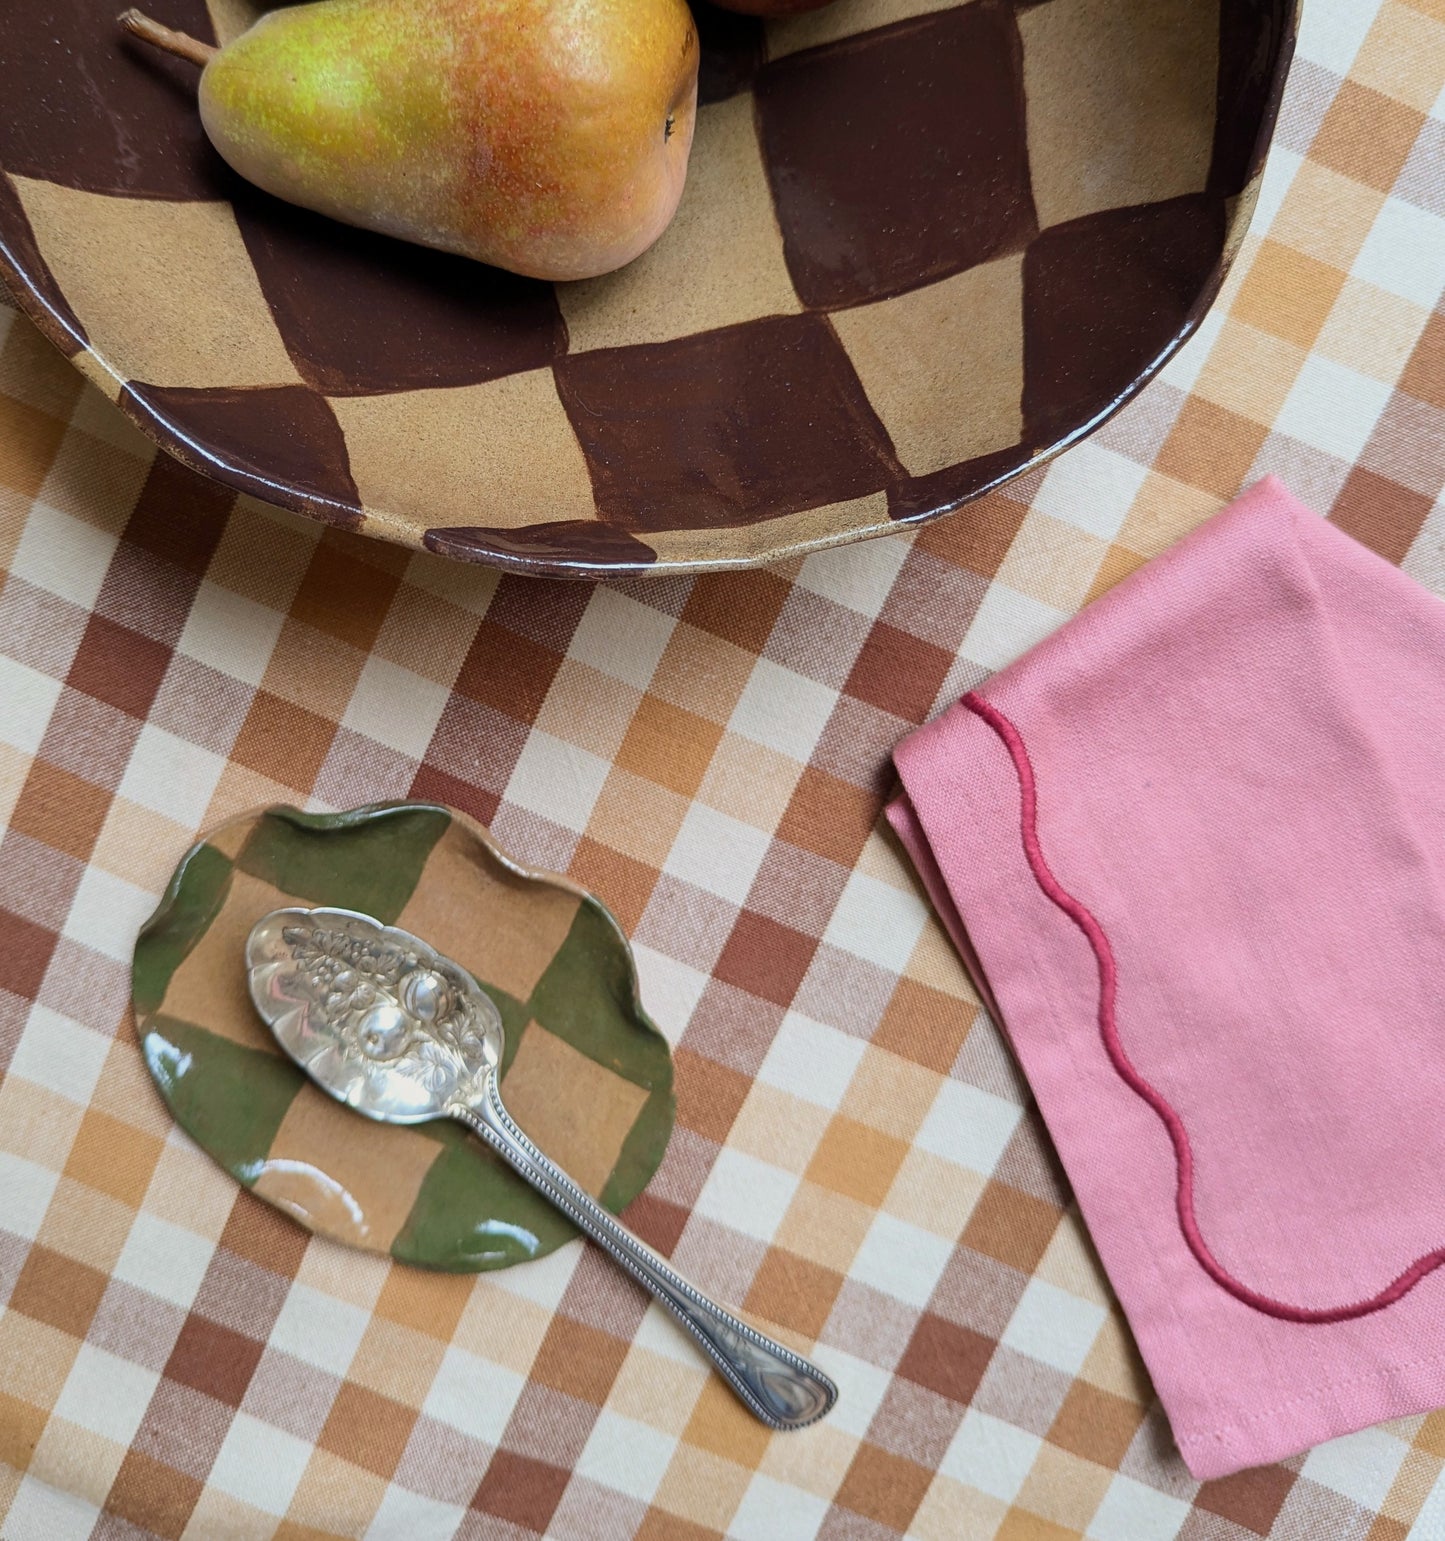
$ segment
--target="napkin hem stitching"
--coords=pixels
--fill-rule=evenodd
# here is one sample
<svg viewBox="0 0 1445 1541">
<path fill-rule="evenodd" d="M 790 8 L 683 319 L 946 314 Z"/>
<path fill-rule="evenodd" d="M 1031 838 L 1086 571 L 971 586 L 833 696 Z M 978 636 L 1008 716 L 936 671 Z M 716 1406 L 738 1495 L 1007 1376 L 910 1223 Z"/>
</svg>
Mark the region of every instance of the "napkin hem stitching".
<svg viewBox="0 0 1445 1541">
<path fill-rule="evenodd" d="M 1445 1354 L 1431 1354 L 1420 1358 L 1375 1366 L 1358 1374 L 1327 1382 L 1295 1396 L 1237 1416 L 1230 1421 L 1215 1427 L 1181 1434 L 1174 1430 L 1175 1440 L 1181 1451 L 1204 1443 L 1221 1444 L 1261 1423 L 1303 1406 L 1317 1408 L 1338 1393 L 1369 1383 L 1389 1379 L 1411 1371 L 1433 1368 L 1445 1364 Z M 1410 1415 L 1412 1411 L 1426 1411 L 1435 1408 L 1434 1399 L 1428 1399 L 1419 1406 L 1370 1418 L 1371 1423 L 1384 1419 Z"/>
<path fill-rule="evenodd" d="M 1267 1315 L 1300 1324 L 1321 1325 L 1357 1319 L 1396 1303 L 1445 1262 L 1445 1248 L 1436 1249 L 1416 1260 L 1373 1297 L 1337 1307 L 1313 1308 L 1299 1306 L 1258 1293 L 1229 1273 L 1214 1256 L 1199 1227 L 1194 1209 L 1193 1186 L 1194 1160 L 1187 1130 L 1175 1107 L 1133 1065 L 1119 1035 L 1116 1014 L 1118 974 L 1114 953 L 1102 925 L 1087 907 L 1063 887 L 1048 864 L 1038 835 L 1037 782 L 1025 741 L 1014 723 L 981 695 L 969 691 L 959 703 L 985 723 L 1002 742 L 1019 780 L 1021 838 L 1028 865 L 1041 891 L 1081 932 L 1095 957 L 1100 983 L 1098 1023 L 1106 1053 L 1118 1077 L 1156 1113 L 1169 1135 L 1176 1159 L 1176 1212 L 1184 1239 L 1195 1259 L 1213 1281 L 1239 1301 Z"/>
</svg>

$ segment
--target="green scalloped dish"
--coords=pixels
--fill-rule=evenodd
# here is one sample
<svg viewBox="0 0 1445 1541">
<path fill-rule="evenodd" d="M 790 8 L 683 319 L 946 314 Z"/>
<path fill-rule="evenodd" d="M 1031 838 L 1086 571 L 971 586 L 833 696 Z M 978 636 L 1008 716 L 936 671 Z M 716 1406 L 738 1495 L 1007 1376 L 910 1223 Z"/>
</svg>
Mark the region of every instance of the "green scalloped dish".
<svg viewBox="0 0 1445 1541">
<path fill-rule="evenodd" d="M 662 1160 L 673 1124 L 672 1064 L 667 1042 L 641 1008 L 633 957 L 618 924 L 598 900 L 559 876 L 529 871 L 510 859 L 475 820 L 441 806 L 392 802 L 324 816 L 279 806 L 225 823 L 187 853 L 135 945 L 132 998 L 147 1066 L 177 1122 L 239 1182 L 319 1234 L 421 1266 L 456 1271 L 488 1270 L 543 1256 L 577 1234 L 571 1224 L 457 1123 L 447 1120 L 405 1128 L 371 1122 L 328 1098 L 286 1057 L 252 1007 L 245 980 L 244 941 L 255 920 L 282 904 L 356 909 L 419 935 L 471 972 L 498 1006 L 507 1032 L 502 1085 L 509 1109 L 534 1140 L 610 1210 L 618 1213 L 641 1192 Z"/>
</svg>

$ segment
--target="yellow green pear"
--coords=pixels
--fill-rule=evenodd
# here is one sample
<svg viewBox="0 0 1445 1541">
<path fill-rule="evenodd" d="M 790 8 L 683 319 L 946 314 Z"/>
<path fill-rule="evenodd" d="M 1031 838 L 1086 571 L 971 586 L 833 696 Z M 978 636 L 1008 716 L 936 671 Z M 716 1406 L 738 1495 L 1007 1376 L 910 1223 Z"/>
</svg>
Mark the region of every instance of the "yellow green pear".
<svg viewBox="0 0 1445 1541">
<path fill-rule="evenodd" d="M 686 0 L 318 0 L 272 11 L 219 50 L 128 11 L 119 19 L 139 37 L 202 64 L 198 101 L 205 130 L 221 155 L 243 177 L 282 198 L 343 221 L 545 279 L 586 279 L 621 267 L 653 243 L 672 219 L 684 184 L 696 112 L 698 41 Z"/>
</svg>

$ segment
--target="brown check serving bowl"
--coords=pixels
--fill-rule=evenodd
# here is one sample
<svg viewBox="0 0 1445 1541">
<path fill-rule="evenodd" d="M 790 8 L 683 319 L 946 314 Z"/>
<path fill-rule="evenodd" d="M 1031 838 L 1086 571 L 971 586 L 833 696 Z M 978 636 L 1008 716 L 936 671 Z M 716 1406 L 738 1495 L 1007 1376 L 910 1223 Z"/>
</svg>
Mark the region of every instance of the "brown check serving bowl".
<svg viewBox="0 0 1445 1541">
<path fill-rule="evenodd" d="M 1244 234 L 1294 40 L 1296 0 L 840 0 L 820 10 L 766 21 L 695 6 L 704 45 L 699 119 L 688 187 L 675 223 L 651 252 L 614 276 L 555 287 L 357 231 L 279 203 L 239 182 L 205 142 L 194 107 L 194 68 L 125 40 L 94 0 L 28 0 L 9 6 L 0 39 L 0 271 L 38 325 L 160 445 L 194 468 L 272 503 L 403 544 L 534 573 L 575 576 L 753 566 L 946 513 L 1091 431 L 1148 379 L 1200 320 Z M 255 19 L 254 0 L 154 0 L 149 9 L 166 24 L 223 41 Z"/>
</svg>

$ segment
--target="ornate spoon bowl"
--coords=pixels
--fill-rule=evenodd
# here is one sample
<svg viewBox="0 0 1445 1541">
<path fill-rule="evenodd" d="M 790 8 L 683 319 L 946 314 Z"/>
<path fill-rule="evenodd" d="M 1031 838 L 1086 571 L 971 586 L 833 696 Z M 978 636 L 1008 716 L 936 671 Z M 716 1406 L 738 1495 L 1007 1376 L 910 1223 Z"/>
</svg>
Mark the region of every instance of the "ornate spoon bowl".
<svg viewBox="0 0 1445 1541">
<path fill-rule="evenodd" d="M 770 1428 L 798 1429 L 825 1415 L 837 1398 L 836 1386 L 816 1367 L 707 1298 L 615 1219 L 536 1147 L 506 1111 L 498 1089 L 505 1034 L 501 1014 L 470 974 L 419 939 L 357 912 L 332 908 L 283 908 L 264 916 L 251 931 L 245 954 L 252 1002 L 285 1051 L 330 1095 L 371 1119 L 405 1125 L 449 1116 L 466 1125 L 654 1295 L 694 1337 L 747 1408 Z"/>
</svg>

